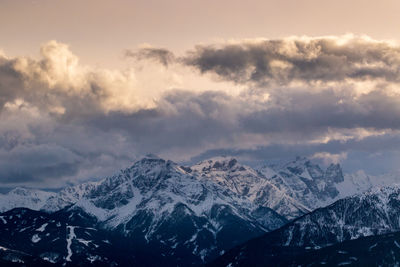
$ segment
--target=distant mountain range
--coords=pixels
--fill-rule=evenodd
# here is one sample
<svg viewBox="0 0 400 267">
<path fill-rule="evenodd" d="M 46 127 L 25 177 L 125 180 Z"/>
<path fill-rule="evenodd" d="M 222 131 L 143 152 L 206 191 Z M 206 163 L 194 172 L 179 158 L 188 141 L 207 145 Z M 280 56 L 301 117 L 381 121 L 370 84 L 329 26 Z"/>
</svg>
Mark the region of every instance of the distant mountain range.
<svg viewBox="0 0 400 267">
<path fill-rule="evenodd" d="M 218 157 L 205 160 L 192 166 L 181 166 L 171 161 L 149 155 L 113 176 L 98 181 L 65 188 L 57 193 L 23 188 L 17 188 L 0 197 L 0 236 L 0 258 L 8 263 L 45 264 L 103 265 L 176 266 L 200 265 L 211 262 L 217 266 L 262 264 L 307 262 L 308 258 L 301 257 L 305 252 L 322 261 L 329 259 L 321 256 L 323 251 L 334 253 L 329 247 L 338 246 L 343 242 L 353 242 L 367 236 L 380 236 L 384 245 L 389 237 L 384 234 L 400 231 L 400 190 L 398 186 L 376 187 L 380 183 L 361 172 L 345 176 L 339 164 L 332 164 L 324 169 L 305 158 L 298 157 L 293 161 L 278 167 L 266 165 L 256 169 L 240 164 L 236 159 L 228 157 Z M 382 185 L 396 180 L 395 174 L 379 178 Z"/>
</svg>

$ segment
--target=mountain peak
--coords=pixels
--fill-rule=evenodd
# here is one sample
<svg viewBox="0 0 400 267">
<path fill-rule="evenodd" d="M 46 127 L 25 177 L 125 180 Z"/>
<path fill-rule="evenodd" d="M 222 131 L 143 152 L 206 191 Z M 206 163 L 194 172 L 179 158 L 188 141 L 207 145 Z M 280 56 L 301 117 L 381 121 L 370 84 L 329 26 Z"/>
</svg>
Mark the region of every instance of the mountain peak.
<svg viewBox="0 0 400 267">
<path fill-rule="evenodd" d="M 384 199 L 384 198 L 388 199 L 389 198 L 395 198 L 395 196 L 399 196 L 400 194 L 400 184 L 393 184 L 389 186 L 377 186 L 370 189 L 358 195 L 359 196 L 362 198 L 365 198 L 373 195 L 374 196 L 379 196 L 380 199 Z M 350 198 L 353 197 L 355 196 L 351 196 Z"/>
<path fill-rule="evenodd" d="M 304 156 L 296 156 L 295 160 L 289 163 L 301 165 L 307 165 L 311 163 L 310 159 Z"/>
<path fill-rule="evenodd" d="M 28 196 L 40 194 L 52 194 L 47 192 L 35 189 L 28 188 L 22 187 L 17 187 L 8 192 L 8 195 Z"/>
<path fill-rule="evenodd" d="M 200 162 L 192 167 L 194 170 L 203 171 L 209 171 L 213 170 L 218 171 L 227 171 L 234 168 L 238 167 L 244 170 L 244 167 L 240 165 L 236 159 L 232 157 L 214 157 Z"/>
<path fill-rule="evenodd" d="M 168 163 L 170 164 L 174 162 L 168 160 L 168 161 L 157 156 L 153 154 L 149 154 L 134 162 L 134 164 L 128 169 L 137 168 L 153 168 L 156 166 L 163 166 L 167 164 Z"/>
<path fill-rule="evenodd" d="M 29 190 L 23 187 L 17 187 L 8 192 L 8 194 L 22 195 L 26 195 L 27 194 Z"/>
<path fill-rule="evenodd" d="M 338 164 L 332 164 L 334 163 L 330 164 L 326 170 L 325 174 L 325 178 L 329 180 L 332 180 L 332 182 L 337 183 L 343 182 L 344 180 L 344 178 L 342 170 L 340 165 Z"/>
</svg>

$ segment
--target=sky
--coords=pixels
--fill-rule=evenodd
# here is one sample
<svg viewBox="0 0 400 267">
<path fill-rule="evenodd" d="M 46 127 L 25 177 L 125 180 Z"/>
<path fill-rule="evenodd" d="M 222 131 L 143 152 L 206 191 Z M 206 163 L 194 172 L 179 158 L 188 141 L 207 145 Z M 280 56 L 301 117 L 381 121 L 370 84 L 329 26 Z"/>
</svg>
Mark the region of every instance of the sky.
<svg viewBox="0 0 400 267">
<path fill-rule="evenodd" d="M 268 162 L 292 159 L 299 154 L 324 163 L 341 163 L 346 173 L 361 170 L 373 175 L 399 170 L 400 122 L 400 31 L 400 1 L 322 1 L 318 0 L 276 1 L 207 1 L 154 1 L 118 0 L 108 1 L 0 0 L 0 187 L 25 186 L 43 188 L 56 188 L 111 174 L 143 155 L 151 153 L 182 163 L 194 162 L 211 156 L 230 155 L 249 163 Z"/>
</svg>

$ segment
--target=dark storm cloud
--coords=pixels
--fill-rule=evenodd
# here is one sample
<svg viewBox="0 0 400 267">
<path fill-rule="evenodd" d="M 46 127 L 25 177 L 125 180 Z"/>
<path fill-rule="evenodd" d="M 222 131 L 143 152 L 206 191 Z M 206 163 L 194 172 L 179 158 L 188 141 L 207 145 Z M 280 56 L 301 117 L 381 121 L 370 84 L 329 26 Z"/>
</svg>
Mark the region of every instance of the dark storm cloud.
<svg viewBox="0 0 400 267">
<path fill-rule="evenodd" d="M 29 144 L 14 147 L 13 149 L 8 151 L 0 150 L 0 175 L 2 183 L 13 183 L 36 182 L 45 180 L 50 177 L 62 177 L 66 175 L 71 175 L 76 174 L 79 163 L 82 159 L 77 155 L 63 147 L 48 144 L 38 145 Z"/>
<path fill-rule="evenodd" d="M 131 57 L 138 60 L 149 59 L 155 60 L 162 64 L 166 67 L 172 62 L 176 59 L 175 58 L 174 54 L 170 51 L 166 49 L 162 48 L 142 48 L 140 49 L 135 51 L 131 50 L 126 50 L 125 52 L 125 56 L 127 57 Z"/>
<path fill-rule="evenodd" d="M 298 80 L 307 82 L 314 81 L 341 81 L 346 78 L 357 79 L 383 79 L 398 82 L 400 71 L 400 49 L 385 42 L 376 42 L 362 38 L 351 38 L 344 40 L 337 38 L 299 38 L 295 39 L 271 40 L 253 42 L 246 42 L 216 46 L 199 46 L 184 59 L 185 63 L 195 67 L 203 73 L 207 72 L 214 73 L 224 79 L 240 83 L 254 83 L 261 85 L 272 82 L 283 84 Z"/>
<path fill-rule="evenodd" d="M 108 169 L 101 171 L 108 172 L 114 166 L 122 167 L 129 164 L 135 156 L 152 152 L 165 155 L 171 151 L 188 157 L 216 147 L 233 147 L 224 149 L 218 149 L 206 155 L 219 154 L 232 154 L 244 157 L 258 155 L 257 159 L 263 158 L 268 159 L 272 156 L 284 158 L 293 155 L 311 155 L 318 152 L 340 153 L 344 151 L 362 149 L 374 153 L 390 147 L 391 142 L 395 143 L 398 137 L 389 139 L 379 148 L 379 142 L 367 144 L 355 139 L 348 141 L 333 141 L 326 144 L 312 145 L 308 141 L 328 135 L 330 130 L 340 131 L 344 129 L 349 130 L 360 127 L 382 130 L 389 129 L 397 131 L 400 127 L 400 112 L 397 104 L 399 99 L 382 94 L 372 93 L 358 99 L 338 104 L 339 97 L 335 96 L 333 92 L 324 92 L 320 94 L 292 95 L 292 102 L 297 104 L 269 108 L 267 103 L 262 110 L 247 110 L 246 107 L 256 105 L 245 99 L 239 99 L 220 92 L 209 92 L 198 94 L 177 90 L 166 95 L 155 109 L 141 111 L 129 114 L 121 112 L 99 113 L 92 116 L 83 116 L 66 119 L 62 117 L 55 117 L 49 122 L 51 127 L 50 131 L 44 131 L 40 128 L 30 127 L 29 132 L 35 139 L 22 140 L 0 156 L 4 163 L 13 154 L 12 164 L 5 164 L 2 169 L 3 182 L 45 181 L 52 178 L 77 175 L 81 169 L 98 165 L 103 156 L 107 158 Z M 50 156 L 34 157 L 27 159 L 21 151 L 31 152 L 32 142 L 36 145 L 54 143 L 62 148 L 57 154 L 65 160 Z M 267 142 L 276 143 L 255 151 L 251 149 L 235 150 L 236 144 L 241 145 L 247 135 L 257 135 Z M 45 150 L 36 150 L 36 155 L 50 155 Z M 291 142 L 305 143 L 297 146 L 284 145 Z M 18 169 L 18 165 L 25 165 L 22 169 Z M 59 173 L 54 172 L 59 167 Z M 19 175 L 14 171 L 19 170 Z"/>
<path fill-rule="evenodd" d="M 359 153 L 369 154 L 373 158 L 375 152 L 398 152 L 400 149 L 400 135 L 396 134 L 386 134 L 388 135 L 370 136 L 360 140 L 354 139 L 343 141 L 333 140 L 325 143 L 303 144 L 279 144 L 273 143 L 266 146 L 259 146 L 249 149 L 212 149 L 204 152 L 192 158 L 193 163 L 204 159 L 220 155 L 230 155 L 252 160 L 266 160 L 289 159 L 299 155 L 303 156 L 312 157 L 315 153 L 322 152 L 327 152 L 333 154 L 339 154 L 345 152 L 350 152 L 355 151 Z"/>
<path fill-rule="evenodd" d="M 83 123 L 104 131 L 111 129 L 124 133 L 141 153 L 153 152 L 164 153 L 172 148 L 178 148 L 184 151 L 201 147 L 205 147 L 209 144 L 233 144 L 248 134 L 261 136 L 270 142 L 306 142 L 328 135 L 330 131 L 345 131 L 344 135 L 351 135 L 351 130 L 358 128 L 370 130 L 386 130 L 393 131 L 400 130 L 400 99 L 382 93 L 372 92 L 359 98 L 340 102 L 341 98 L 335 95 L 333 91 L 325 91 L 318 94 L 307 94 L 291 95 L 291 101 L 285 106 L 269 107 L 266 103 L 262 110 L 246 110 L 247 106 L 257 105 L 245 99 L 240 100 L 222 93 L 211 92 L 200 94 L 189 93 L 184 91 L 178 91 L 165 96 L 157 109 L 132 114 L 112 113 L 91 118 Z M 328 150 L 337 153 L 332 145 Z"/>
<path fill-rule="evenodd" d="M 242 128 L 255 133 L 276 132 L 301 132 L 309 134 L 319 129 L 338 128 L 350 129 L 355 128 L 390 129 L 400 129 L 400 96 L 395 96 L 388 94 L 383 91 L 375 91 L 356 97 L 351 97 L 345 98 L 341 95 L 336 93 L 332 90 L 326 90 L 316 93 L 309 92 L 293 93 L 288 97 L 288 104 L 265 109 L 241 116 L 239 120 L 242 125 Z"/>
<path fill-rule="evenodd" d="M 223 139 L 228 140 L 232 139 L 232 135 L 237 129 L 234 123 L 229 121 L 235 117 L 234 108 L 240 108 L 241 103 L 237 103 L 229 96 L 225 94 L 217 92 L 208 92 L 201 94 L 197 94 L 184 91 L 176 91 L 168 94 L 160 101 L 159 107 L 155 109 L 142 111 L 131 114 L 127 114 L 116 112 L 105 114 L 100 114 L 81 122 L 94 128 L 98 128 L 104 131 L 108 129 L 112 129 L 125 134 L 131 141 L 135 143 L 138 150 L 143 154 L 152 152 L 159 153 L 165 152 L 169 149 L 174 148 L 179 148 L 183 150 L 197 148 L 208 143 L 212 143 Z"/>
</svg>

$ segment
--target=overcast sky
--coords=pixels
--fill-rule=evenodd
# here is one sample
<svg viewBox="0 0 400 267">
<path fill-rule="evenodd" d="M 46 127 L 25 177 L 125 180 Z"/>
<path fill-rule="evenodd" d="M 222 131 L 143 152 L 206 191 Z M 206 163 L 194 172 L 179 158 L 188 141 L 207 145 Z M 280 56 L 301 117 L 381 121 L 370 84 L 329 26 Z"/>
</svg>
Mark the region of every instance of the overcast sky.
<svg viewBox="0 0 400 267">
<path fill-rule="evenodd" d="M 348 173 L 362 169 L 371 174 L 398 171 L 400 156 L 400 32 L 400 1 L 322 1 L 318 0 L 276 1 L 154 1 L 103 0 L 89 1 L 41 1 L 1 0 L 0 5 L 0 161 L 0 187 L 23 186 L 55 188 L 93 178 L 106 176 L 129 164 L 142 154 L 153 153 L 180 162 L 191 162 L 216 155 L 233 155 L 246 162 L 285 160 L 301 155 L 325 162 L 340 162 Z"/>
</svg>

